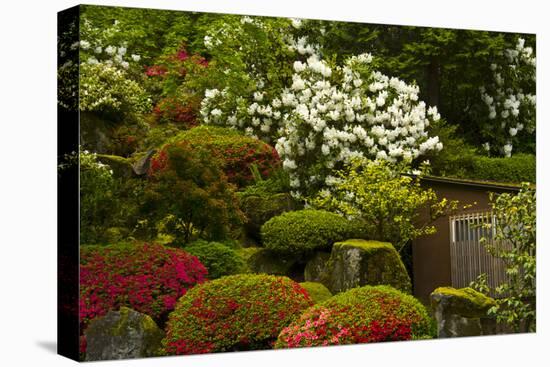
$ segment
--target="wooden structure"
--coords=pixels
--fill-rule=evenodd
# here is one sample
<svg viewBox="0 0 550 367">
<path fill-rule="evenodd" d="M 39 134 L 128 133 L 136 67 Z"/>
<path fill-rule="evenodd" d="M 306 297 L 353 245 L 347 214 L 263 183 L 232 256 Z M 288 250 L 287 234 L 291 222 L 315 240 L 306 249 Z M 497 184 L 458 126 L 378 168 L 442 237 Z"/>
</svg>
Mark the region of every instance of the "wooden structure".
<svg viewBox="0 0 550 367">
<path fill-rule="evenodd" d="M 495 286 L 501 283 L 505 276 L 503 265 L 500 261 L 488 254 L 484 247 L 479 241 L 481 237 L 492 238 L 490 231 L 482 228 L 482 224 L 493 220 L 490 211 L 489 192 L 502 193 L 514 193 L 520 190 L 519 186 L 513 185 L 428 176 L 422 179 L 422 186 L 433 189 L 437 194 L 438 198 L 446 198 L 450 200 L 459 200 L 459 208 L 468 205 L 472 205 L 468 209 L 460 210 L 452 215 L 439 218 L 434 222 L 437 232 L 433 235 L 418 237 L 412 244 L 413 268 L 413 292 L 415 296 L 425 302 L 429 301 L 430 292 L 441 286 L 465 287 L 481 273 L 487 273 L 489 277 L 489 284 Z"/>
</svg>

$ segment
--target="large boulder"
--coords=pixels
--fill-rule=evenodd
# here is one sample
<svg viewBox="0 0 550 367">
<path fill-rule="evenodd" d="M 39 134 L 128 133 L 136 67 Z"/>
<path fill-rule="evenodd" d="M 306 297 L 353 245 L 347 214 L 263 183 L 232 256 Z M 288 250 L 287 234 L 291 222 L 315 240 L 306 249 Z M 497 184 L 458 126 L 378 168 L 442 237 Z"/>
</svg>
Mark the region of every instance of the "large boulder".
<svg viewBox="0 0 550 367">
<path fill-rule="evenodd" d="M 140 176 L 145 174 L 149 171 L 151 159 L 156 152 L 157 151 L 153 149 L 148 151 L 135 162 L 132 167 L 135 174 Z"/>
<path fill-rule="evenodd" d="M 126 178 L 130 178 L 134 176 L 134 173 L 131 161 L 130 159 L 123 157 L 114 155 L 98 154 L 97 156 L 97 160 L 102 163 L 107 165 L 113 170 L 113 174 L 115 177 Z"/>
<path fill-rule="evenodd" d="M 495 305 L 495 301 L 491 298 L 480 293 L 471 288 L 464 288 L 458 289 L 450 287 L 439 287 L 431 295 L 431 304 L 437 324 L 437 332 L 439 338 L 457 337 L 466 336 L 492 335 L 496 333 L 496 323 L 494 318 L 488 316 L 488 310 Z"/>
<path fill-rule="evenodd" d="M 312 258 L 308 260 L 305 266 L 304 273 L 304 278 L 306 282 L 326 282 L 328 268 L 328 264 L 330 257 L 330 253 L 322 252 L 317 252 Z"/>
<path fill-rule="evenodd" d="M 162 348 L 161 342 L 165 334 L 149 316 L 125 307 L 121 307 L 119 311 L 109 311 L 105 316 L 94 319 L 89 325 L 84 332 L 86 339 L 86 361 L 109 360 L 117 359 L 140 358 L 160 355 Z"/>
<path fill-rule="evenodd" d="M 244 248 L 237 251 L 246 263 L 250 272 L 255 273 L 261 273 L 273 275 L 291 275 L 292 268 L 296 263 L 295 259 L 282 256 L 264 248 L 254 247 Z"/>
<path fill-rule="evenodd" d="M 388 285 L 406 293 L 411 293 L 411 282 L 405 267 L 395 249 L 390 243 L 357 239 L 352 239 L 341 242 L 337 242 L 333 246 L 327 269 L 328 274 L 327 287 L 334 293 L 342 292 L 357 287 L 368 285 L 374 286 L 379 285 Z"/>
<path fill-rule="evenodd" d="M 248 219 L 247 223 L 245 225 L 245 230 L 248 236 L 257 241 L 261 241 L 260 229 L 265 222 L 274 217 L 288 211 L 294 210 L 295 206 L 293 200 L 289 194 L 285 193 L 275 193 L 277 194 L 248 195 L 240 197 L 240 207 Z"/>
</svg>

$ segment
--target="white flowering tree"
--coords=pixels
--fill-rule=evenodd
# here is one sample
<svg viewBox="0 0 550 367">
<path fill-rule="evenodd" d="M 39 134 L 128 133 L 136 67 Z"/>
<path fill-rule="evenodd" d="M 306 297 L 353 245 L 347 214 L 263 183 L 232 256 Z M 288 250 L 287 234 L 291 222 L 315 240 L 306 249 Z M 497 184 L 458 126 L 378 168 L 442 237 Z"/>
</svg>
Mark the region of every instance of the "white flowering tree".
<svg viewBox="0 0 550 367">
<path fill-rule="evenodd" d="M 101 29 L 93 26 L 85 17 L 81 21 L 81 39 L 70 46 L 70 48 L 79 50 L 80 66 L 79 107 L 81 111 L 98 112 L 104 114 L 116 114 L 141 113 L 148 112 L 151 107 L 151 101 L 146 91 L 131 73 L 143 72 L 139 63 L 141 56 L 127 51 L 127 42 L 121 42 L 115 46 L 110 42 L 120 30 L 117 20 L 111 27 Z"/>
<path fill-rule="evenodd" d="M 482 134 L 488 140 L 482 145 L 486 151 L 491 152 L 509 157 L 513 150 L 514 143 L 518 142 L 522 133 L 532 138 L 535 132 L 536 124 L 536 97 L 535 93 L 536 73 L 536 59 L 533 49 L 525 45 L 525 39 L 518 38 L 515 48 L 504 50 L 502 63 L 492 63 L 490 67 L 494 82 L 480 89 L 482 99 L 486 107 L 486 121 L 482 129 Z"/>
<path fill-rule="evenodd" d="M 418 97 L 419 89 L 396 78 L 391 78 L 378 72 L 371 66 L 372 56 L 368 54 L 350 57 L 341 65 L 334 65 L 322 59 L 318 52 L 318 47 L 309 45 L 305 36 L 297 39 L 287 35 L 280 38 L 286 40 L 285 48 L 294 53 L 293 74 L 280 88 L 275 89 L 266 83 L 257 83 L 256 87 L 249 95 L 241 94 L 236 98 L 229 84 L 224 89 L 207 89 L 202 104 L 201 112 L 204 122 L 228 126 L 242 130 L 249 136 L 257 137 L 274 144 L 283 161 L 283 167 L 289 172 L 294 196 L 301 197 L 315 193 L 318 189 L 334 183 L 333 171 L 356 157 L 385 159 L 391 162 L 404 161 L 410 162 L 425 153 L 443 149 L 439 138 L 428 136 L 428 126 L 441 117 L 434 106 L 429 108 Z M 222 44 L 208 38 L 208 42 Z M 293 22 L 294 27 L 300 25 Z M 260 74 L 257 79 L 262 80 Z"/>
</svg>

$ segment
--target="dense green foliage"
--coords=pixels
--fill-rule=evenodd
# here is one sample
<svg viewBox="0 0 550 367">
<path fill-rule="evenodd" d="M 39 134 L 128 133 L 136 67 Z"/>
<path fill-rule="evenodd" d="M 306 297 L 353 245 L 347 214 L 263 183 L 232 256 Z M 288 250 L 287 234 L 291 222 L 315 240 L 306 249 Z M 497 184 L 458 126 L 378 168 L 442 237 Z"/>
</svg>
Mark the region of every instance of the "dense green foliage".
<svg viewBox="0 0 550 367">
<path fill-rule="evenodd" d="M 507 183 L 536 182 L 536 156 L 528 154 L 517 154 L 510 157 L 488 157 L 478 156 L 472 157 L 467 161 L 463 161 L 461 165 L 450 167 L 447 176 L 464 178 L 500 182 Z"/>
<path fill-rule="evenodd" d="M 430 223 L 439 216 L 456 207 L 457 203 L 443 199 L 439 201 L 435 192 L 431 189 L 425 189 L 421 187 L 419 177 L 413 178 L 404 174 L 406 167 L 398 166 L 393 167 L 385 161 L 371 161 L 356 160 L 344 170 L 338 173 L 339 180 L 330 191 L 321 192 L 313 202 L 316 207 L 337 212 L 345 216 L 359 220 L 364 227 L 368 238 L 392 243 L 399 252 L 410 241 L 422 235 L 427 235 L 435 233 L 435 227 Z M 429 216 L 427 220 L 421 218 L 421 210 L 428 210 Z"/>
<path fill-rule="evenodd" d="M 523 184 L 521 191 L 515 195 L 505 193 L 498 195 L 491 195 L 491 202 L 494 219 L 494 224 L 486 224 L 485 227 L 490 228 L 494 231 L 494 239 L 484 238 L 482 240 L 490 254 L 504 261 L 507 279 L 495 289 L 498 296 L 496 300 L 496 305 L 489 310 L 489 314 L 495 316 L 498 321 L 507 324 L 517 332 L 536 332 L 536 191 L 527 184 Z M 488 291 L 485 274 L 478 280 L 477 289 Z"/>
<path fill-rule="evenodd" d="M 208 270 L 208 279 L 216 279 L 226 275 L 231 275 L 240 273 L 244 271 L 246 265 L 242 258 L 237 254 L 235 250 L 219 242 L 210 242 L 202 240 L 198 240 L 184 247 L 185 251 L 197 257 Z"/>
<path fill-rule="evenodd" d="M 331 245 L 335 242 L 358 236 L 361 232 L 359 227 L 354 223 L 336 214 L 325 211 L 307 209 L 297 211 L 287 212 L 271 219 L 262 226 L 261 231 L 263 246 L 270 250 L 283 254 L 292 254 L 299 255 L 310 254 L 315 250 L 330 249 Z"/>
<path fill-rule="evenodd" d="M 211 281 L 193 289 L 180 299 L 174 312 L 170 314 L 167 326 L 167 335 L 163 343 L 168 354 L 189 354 L 244 350 L 265 349 L 270 348 L 280 331 L 298 317 L 300 312 L 313 304 L 307 292 L 298 284 L 285 277 L 262 275 L 233 275 Z"/>
<path fill-rule="evenodd" d="M 196 150 L 186 142 L 182 142 L 175 144 L 169 144 L 165 146 L 153 157 L 145 192 L 146 200 L 144 207 L 144 212 L 149 213 L 154 221 L 165 220 L 165 232 L 175 236 L 176 242 L 188 243 L 194 236 L 210 239 L 224 239 L 232 225 L 240 225 L 244 219 L 233 191 L 232 185 L 228 182 L 217 161 L 207 152 Z"/>
<path fill-rule="evenodd" d="M 431 336 L 431 321 L 426 310 L 422 304 L 412 296 L 407 295 L 387 286 L 366 286 L 353 289 L 335 296 L 306 310 L 298 319 L 280 333 L 275 346 L 277 348 L 338 345 L 398 340 L 425 339 Z"/>
</svg>

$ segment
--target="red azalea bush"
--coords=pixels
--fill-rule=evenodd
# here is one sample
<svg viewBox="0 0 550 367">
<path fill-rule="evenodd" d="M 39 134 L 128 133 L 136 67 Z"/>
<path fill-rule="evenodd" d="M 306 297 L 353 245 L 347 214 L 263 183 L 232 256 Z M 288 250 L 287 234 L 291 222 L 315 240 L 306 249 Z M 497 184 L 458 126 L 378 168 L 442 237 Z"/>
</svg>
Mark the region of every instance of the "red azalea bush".
<svg viewBox="0 0 550 367">
<path fill-rule="evenodd" d="M 413 297 L 388 286 L 366 286 L 359 288 L 355 288 L 335 296 L 306 310 L 298 320 L 282 330 L 275 345 L 276 348 L 286 348 L 337 345 L 430 338 L 431 334 L 431 321 L 425 308 L 420 302 Z"/>
<path fill-rule="evenodd" d="M 307 292 L 297 283 L 285 277 L 266 275 L 241 274 L 223 277 L 206 283 L 191 290 L 179 300 L 175 310 L 169 315 L 166 337 L 163 342 L 167 354 L 193 354 L 240 350 L 269 349 L 282 329 L 289 324 L 304 310 L 313 304 Z"/>
<path fill-rule="evenodd" d="M 264 178 L 269 176 L 276 168 L 280 167 L 280 159 L 275 149 L 261 140 L 241 135 L 238 131 L 232 129 L 212 126 L 202 125 L 180 133 L 175 139 L 177 141 L 186 141 L 196 149 L 208 150 L 217 158 L 222 162 L 223 169 L 229 181 L 240 187 L 243 187 L 253 182 L 253 175 L 251 171 L 251 167 L 254 163 Z"/>
<path fill-rule="evenodd" d="M 105 315 L 110 309 L 118 309 L 122 306 L 126 306 L 151 316 L 157 322 L 161 322 L 168 312 L 174 308 L 177 300 L 196 284 L 204 282 L 207 271 L 197 258 L 179 249 L 169 248 L 156 244 L 132 244 L 130 245 L 82 246 L 80 252 L 80 318 L 81 330 L 85 329 L 92 318 Z"/>
</svg>

